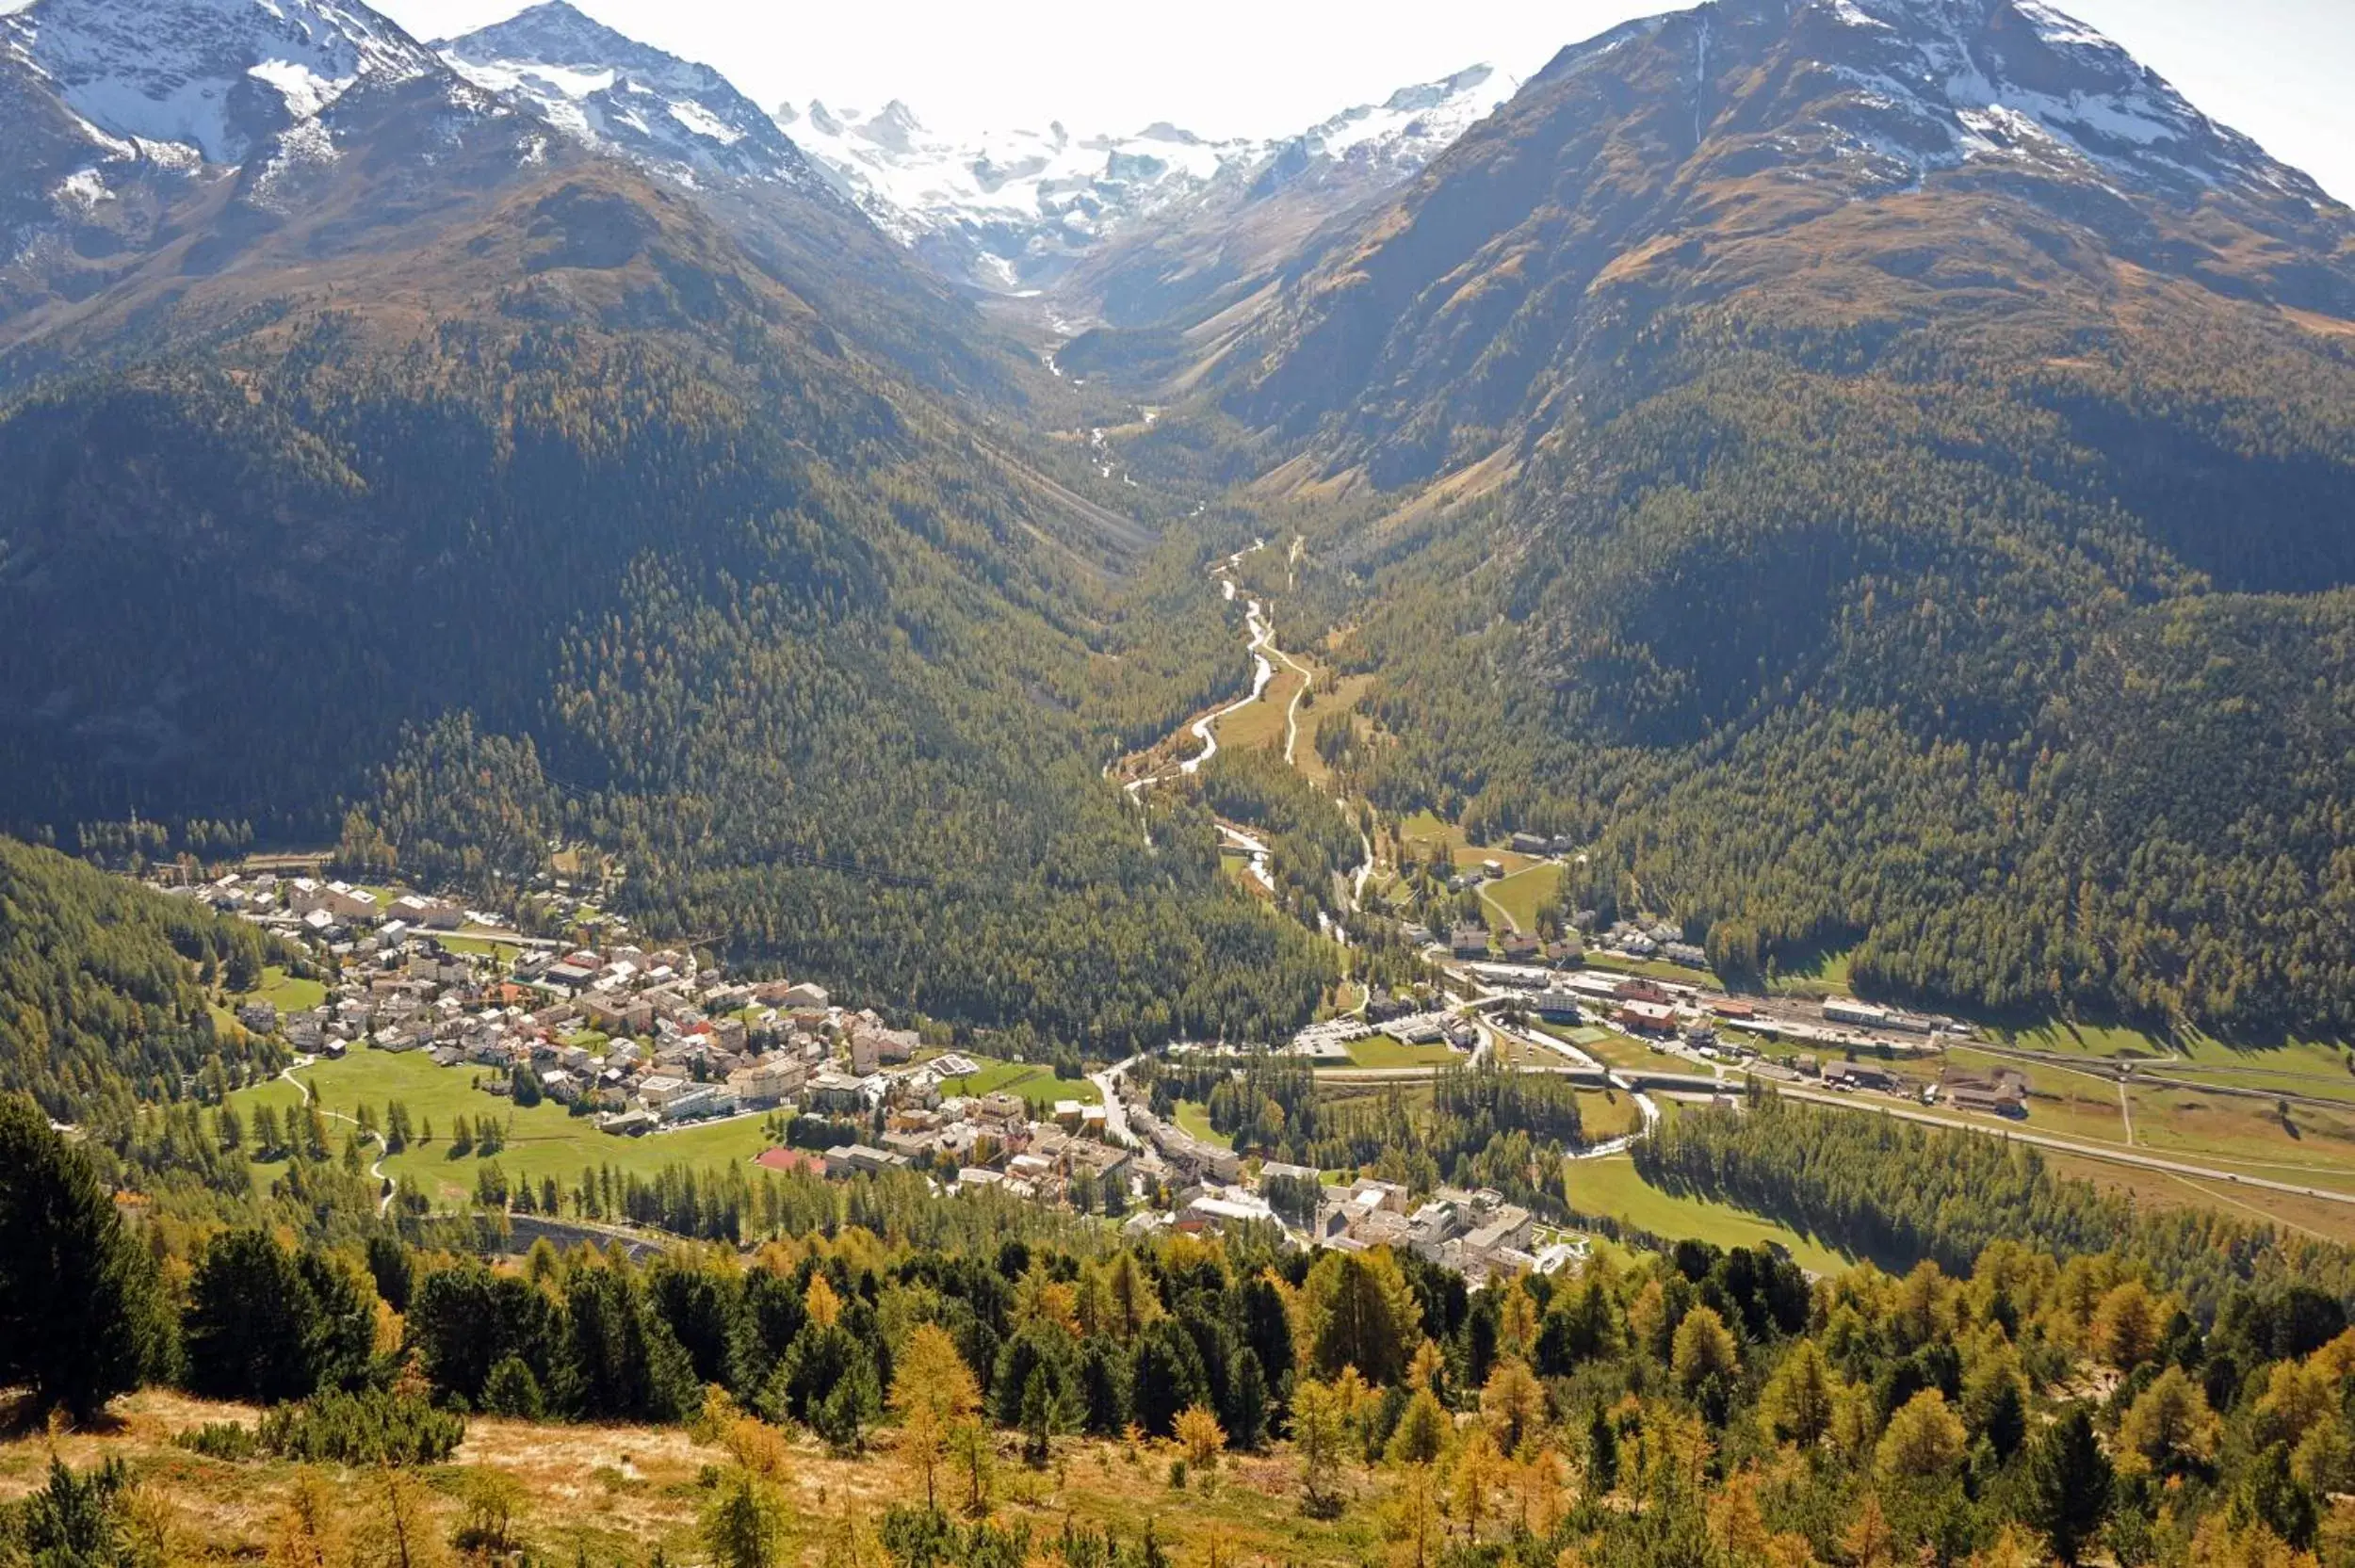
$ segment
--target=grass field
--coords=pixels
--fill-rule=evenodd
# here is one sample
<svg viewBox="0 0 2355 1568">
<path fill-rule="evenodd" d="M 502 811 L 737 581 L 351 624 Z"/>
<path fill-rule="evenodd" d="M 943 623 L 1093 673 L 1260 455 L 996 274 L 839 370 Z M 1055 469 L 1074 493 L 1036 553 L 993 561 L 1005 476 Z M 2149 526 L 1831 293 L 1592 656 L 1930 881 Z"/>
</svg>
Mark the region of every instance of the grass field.
<svg viewBox="0 0 2355 1568">
<path fill-rule="evenodd" d="M 1470 1059 L 1464 1054 L 1445 1045 L 1410 1046 L 1389 1035 L 1375 1035 L 1351 1043 L 1349 1052 L 1352 1062 L 1358 1068 L 1374 1069 L 1447 1066 L 1464 1063 Z"/>
<path fill-rule="evenodd" d="M 2130 1196 L 2138 1205 L 2152 1210 L 2209 1209 L 2238 1219 L 2262 1220 L 2321 1238 L 2355 1245 L 2355 1206 L 2278 1193 L 2253 1193 L 2229 1185 L 2049 1152 L 2044 1154 L 2045 1164 L 2056 1173 Z"/>
<path fill-rule="evenodd" d="M 1648 1186 L 1637 1176 L 1632 1159 L 1621 1156 L 1607 1159 L 1569 1162 L 1565 1177 L 1570 1207 L 1583 1213 L 1611 1217 L 1670 1240 L 1695 1238 L 1726 1248 L 1776 1242 L 1788 1249 L 1802 1268 L 1816 1273 L 1839 1272 L 1852 1260 L 1784 1226 L 1724 1204 L 1666 1194 Z"/>
<path fill-rule="evenodd" d="M 1615 1091 L 1580 1091 L 1577 1096 L 1584 1137 L 1589 1143 L 1606 1142 L 1635 1132 L 1642 1124 L 1641 1113 L 1633 1096 Z"/>
<path fill-rule="evenodd" d="M 1627 1069 L 1648 1070 L 1660 1067 L 1665 1058 L 1638 1041 L 1599 1026 L 1585 1026 L 1571 1029 L 1560 1029 L 1538 1023 L 1536 1028 L 1564 1040 L 1608 1065 Z"/>
<path fill-rule="evenodd" d="M 319 980 L 289 977 L 281 966 L 271 965 L 265 969 L 262 984 L 252 991 L 233 997 L 233 1006 L 257 1001 L 274 1004 L 282 1012 L 310 1010 L 321 1005 L 326 999 L 326 986 Z"/>
<path fill-rule="evenodd" d="M 1589 949 L 1585 956 L 1585 966 L 1591 969 L 1630 975 L 1660 980 L 1666 983 L 1722 989 L 1722 984 L 1713 973 L 1664 962 L 1636 960 L 1616 954 Z"/>
<path fill-rule="evenodd" d="M 1086 1105 L 1101 1104 L 1101 1091 L 1086 1078 L 1072 1080 L 1055 1078 L 1051 1067 L 1043 1064 L 998 1061 L 973 1056 L 981 1070 L 968 1077 L 944 1081 L 943 1095 L 978 1095 L 1003 1091 L 1018 1094 L 1032 1107 L 1050 1107 L 1058 1101 L 1070 1100 Z"/>
<path fill-rule="evenodd" d="M 1206 1103 L 1196 1101 L 1179 1101 L 1174 1108 L 1173 1119 L 1180 1129 L 1203 1142 L 1222 1146 L 1228 1140 L 1210 1124 Z"/>
<path fill-rule="evenodd" d="M 1826 995 L 1847 994 L 1850 988 L 1851 949 L 1822 950 L 1806 961 L 1788 968 L 1778 968 L 1769 989 L 1778 994 Z"/>
<path fill-rule="evenodd" d="M 1331 787 L 1330 769 L 1316 751 L 1313 742 L 1317 722 L 1324 716 L 1337 711 L 1352 711 L 1374 684 L 1371 674 L 1356 674 L 1342 677 L 1334 691 L 1317 696 L 1300 714 L 1301 737 L 1294 753 L 1294 763 L 1299 771 L 1323 789 Z M 1293 656 L 1313 670 L 1323 670 L 1322 664 L 1297 652 Z M 1362 732 L 1366 721 L 1360 719 L 1357 722 Z"/>
<path fill-rule="evenodd" d="M 1516 929 L 1524 931 L 1535 931 L 1539 909 L 1553 899 L 1565 877 L 1565 868 L 1557 865 L 1539 863 L 1483 887 L 1487 902 L 1510 915 Z"/>
<path fill-rule="evenodd" d="M 748 1160 L 768 1146 L 761 1116 L 743 1117 L 632 1139 L 605 1135 L 552 1101 L 525 1109 L 471 1087 L 487 1069 L 435 1067 L 425 1054 L 361 1051 L 340 1061 L 322 1061 L 296 1072 L 319 1096 L 337 1143 L 349 1127 L 333 1115 L 352 1116 L 364 1103 L 380 1114 L 392 1099 L 406 1103 L 420 1133 L 430 1122 L 435 1137 L 386 1160 L 387 1175 L 413 1177 L 430 1198 L 452 1204 L 472 1198 L 479 1159 L 448 1157 L 449 1135 L 457 1117 L 477 1121 L 487 1116 L 510 1124 L 509 1142 L 495 1158 L 512 1181 L 577 1180 L 585 1167 L 609 1165 L 647 1176 L 674 1164 L 717 1167 Z M 301 1090 L 281 1078 L 232 1096 L 241 1112 L 267 1102 L 284 1112 L 302 1104 Z M 265 1165 L 255 1169 L 266 1177 L 278 1168 Z"/>
<path fill-rule="evenodd" d="M 1275 673 L 1259 699 L 1220 719 L 1213 728 L 1221 747 L 1242 752 L 1273 748 L 1280 753 L 1284 740 L 1288 704 L 1304 685 L 1303 677 L 1280 661 L 1274 661 Z"/>
<path fill-rule="evenodd" d="M 1417 860 L 1428 860 L 1436 849 L 1444 846 L 1457 868 L 1475 867 L 1487 859 L 1496 859 L 1509 875 L 1542 863 L 1502 848 L 1482 848 L 1470 845 L 1459 826 L 1442 821 L 1426 810 L 1404 820 L 1400 825 L 1401 835 L 1410 854 Z"/>
</svg>

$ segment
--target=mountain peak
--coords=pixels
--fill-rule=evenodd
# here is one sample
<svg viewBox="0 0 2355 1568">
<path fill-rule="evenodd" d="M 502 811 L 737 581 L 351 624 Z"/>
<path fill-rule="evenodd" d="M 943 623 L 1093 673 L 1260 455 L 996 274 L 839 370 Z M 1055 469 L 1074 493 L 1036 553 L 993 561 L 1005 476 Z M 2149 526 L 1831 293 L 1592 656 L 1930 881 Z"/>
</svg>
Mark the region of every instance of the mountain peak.
<svg viewBox="0 0 2355 1568">
<path fill-rule="evenodd" d="M 2220 186 L 2319 199 L 2312 182 L 2268 158 L 2253 142 L 2212 122 L 2164 80 L 2099 31 L 2040 0 L 1753 0 L 1724 17 L 1730 27 L 1780 37 L 1764 57 L 1782 72 L 1787 98 L 1807 105 L 1795 128 L 1805 137 L 1827 131 L 1839 158 L 1903 186 L 1965 165 L 2033 170 L 2049 176 L 2124 181 L 2186 198 Z M 1712 6 L 1688 13 L 1705 39 L 1713 16 L 1730 8 Z M 1720 38 L 1719 60 L 1748 59 L 1730 38 Z M 1592 49 L 1570 69 L 1603 61 L 1611 51 Z"/>
<path fill-rule="evenodd" d="M 816 189 L 822 182 L 770 117 L 707 65 L 685 60 L 612 29 L 564 0 L 547 0 L 506 21 L 437 44 L 444 61 L 483 89 L 528 102 L 558 130 L 683 183 L 717 180 L 783 181 Z"/>
</svg>

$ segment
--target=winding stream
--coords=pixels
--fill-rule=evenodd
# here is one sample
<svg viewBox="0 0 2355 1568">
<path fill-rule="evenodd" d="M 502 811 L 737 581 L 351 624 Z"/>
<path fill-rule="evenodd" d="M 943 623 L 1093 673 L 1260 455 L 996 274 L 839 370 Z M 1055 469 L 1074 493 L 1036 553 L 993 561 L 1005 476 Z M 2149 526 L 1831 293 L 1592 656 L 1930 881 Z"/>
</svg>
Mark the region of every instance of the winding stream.
<svg viewBox="0 0 2355 1568">
<path fill-rule="evenodd" d="M 1200 742 L 1200 751 L 1173 768 L 1129 780 L 1123 788 L 1134 800 L 1147 787 L 1178 777 L 1193 777 L 1219 752 L 1216 727 L 1220 721 L 1263 699 L 1279 662 L 1302 678 L 1287 708 L 1284 756 L 1287 764 L 1294 764 L 1299 732 L 1299 713 L 1312 679 L 1310 671 L 1277 646 L 1267 606 L 1258 598 L 1244 598 L 1247 650 L 1255 662 L 1251 691 L 1244 697 L 1195 719 L 1184 731 Z M 1270 847 L 1263 839 L 1222 820 L 1216 825 L 1224 842 L 1249 856 L 1251 874 L 1269 893 L 1275 891 Z M 1263 539 L 1210 568 L 1219 585 L 1222 604 L 1232 604 L 1242 596 L 1233 574 L 1247 557 L 1268 547 Z M 1350 901 L 1353 911 L 1361 906 L 1365 885 L 1374 870 L 1372 839 L 1360 831 L 1362 861 L 1350 876 Z M 1319 912 L 1320 931 L 1347 946 L 1346 929 Z"/>
</svg>

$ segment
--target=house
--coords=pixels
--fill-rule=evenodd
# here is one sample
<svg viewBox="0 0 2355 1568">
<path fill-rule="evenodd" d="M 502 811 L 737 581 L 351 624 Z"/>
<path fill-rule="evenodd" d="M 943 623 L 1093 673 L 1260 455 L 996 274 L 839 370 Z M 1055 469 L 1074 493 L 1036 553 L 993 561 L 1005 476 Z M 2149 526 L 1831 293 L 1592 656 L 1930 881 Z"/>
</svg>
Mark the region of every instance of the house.
<svg viewBox="0 0 2355 1568">
<path fill-rule="evenodd" d="M 341 881 L 334 881 L 318 890 L 317 907 L 324 908 L 341 920 L 375 920 L 382 913 L 381 903 L 376 893 Z"/>
<path fill-rule="evenodd" d="M 1416 1009 L 1411 998 L 1395 994 L 1381 986 L 1374 986 L 1370 990 L 1363 1015 L 1371 1022 L 1380 1024 L 1408 1015 Z"/>
<path fill-rule="evenodd" d="M 1705 948 L 1689 943 L 1675 942 L 1664 945 L 1662 954 L 1668 962 L 1697 970 L 1706 970 L 1710 965 Z"/>
<path fill-rule="evenodd" d="M 1544 835 L 1524 832 L 1517 832 L 1510 836 L 1510 848 L 1518 854 L 1536 858 L 1544 858 L 1551 853 L 1551 840 Z"/>
<path fill-rule="evenodd" d="M 267 1035 L 275 1032 L 279 1026 L 279 1014 L 275 1004 L 266 1001 L 258 1001 L 240 1006 L 236 1011 L 237 1022 L 251 1032 Z"/>
<path fill-rule="evenodd" d="M 1500 948 L 1505 962 L 1513 963 L 1531 963 L 1536 962 L 1541 955 L 1542 946 L 1539 938 L 1531 933 L 1513 931 L 1500 939 Z"/>
<path fill-rule="evenodd" d="M 559 1068 L 541 1075 L 541 1089 L 547 1098 L 565 1105 L 577 1103 L 585 1091 L 585 1085 L 582 1079 L 571 1072 Z"/>
<path fill-rule="evenodd" d="M 1484 926 L 1461 925 L 1453 929 L 1450 942 L 1452 955 L 1460 960 L 1473 960 L 1486 957 L 1490 948 L 1489 933 Z"/>
<path fill-rule="evenodd" d="M 864 1144 L 837 1145 L 825 1152 L 824 1160 L 827 1175 L 837 1178 L 857 1174 L 874 1174 L 889 1169 L 902 1168 L 909 1162 L 902 1156 Z"/>
<path fill-rule="evenodd" d="M 1534 1220 L 1529 1210 L 1507 1204 L 1486 1214 L 1479 1224 L 1462 1237 L 1466 1254 L 1487 1257 L 1502 1251 L 1525 1252 L 1533 1232 Z"/>
</svg>

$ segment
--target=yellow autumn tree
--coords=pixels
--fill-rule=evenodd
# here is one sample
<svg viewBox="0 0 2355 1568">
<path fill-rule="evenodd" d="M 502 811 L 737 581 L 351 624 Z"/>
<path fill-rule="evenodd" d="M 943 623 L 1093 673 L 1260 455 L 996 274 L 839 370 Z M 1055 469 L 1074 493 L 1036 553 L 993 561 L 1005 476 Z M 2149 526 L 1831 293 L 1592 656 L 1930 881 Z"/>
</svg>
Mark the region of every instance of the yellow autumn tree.
<svg viewBox="0 0 2355 1568">
<path fill-rule="evenodd" d="M 936 1323 L 924 1323 L 912 1332 L 897 1364 L 887 1403 L 901 1420 L 901 1454 L 912 1471 L 921 1479 L 928 1511 L 938 1511 L 936 1479 L 959 1427 L 973 1422 L 982 1404 L 978 1382 L 948 1332 Z"/>
<path fill-rule="evenodd" d="M 1215 1415 L 1208 1407 L 1197 1403 L 1180 1413 L 1175 1421 L 1175 1436 L 1193 1469 L 1203 1472 L 1213 1470 L 1226 1445 L 1226 1435 Z"/>
</svg>

